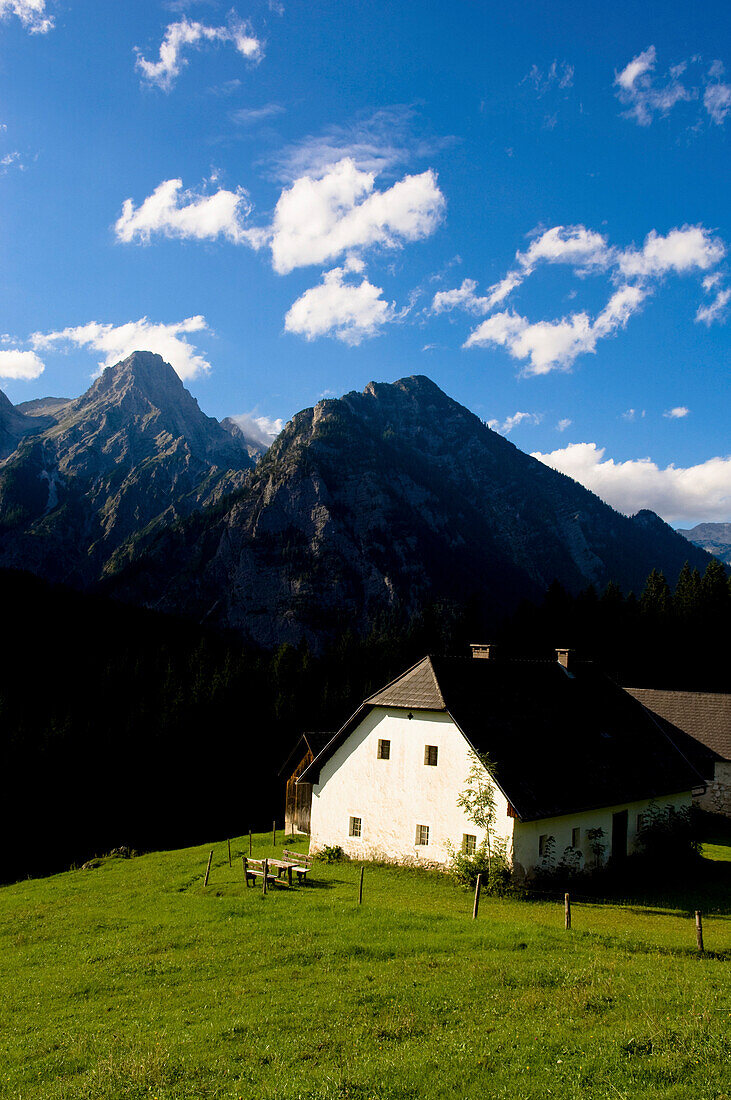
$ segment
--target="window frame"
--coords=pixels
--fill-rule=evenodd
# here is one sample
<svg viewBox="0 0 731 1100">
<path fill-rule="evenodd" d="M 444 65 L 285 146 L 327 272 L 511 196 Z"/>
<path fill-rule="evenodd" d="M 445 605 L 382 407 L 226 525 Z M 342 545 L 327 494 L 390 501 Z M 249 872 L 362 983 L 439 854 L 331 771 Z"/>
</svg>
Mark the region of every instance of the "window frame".
<svg viewBox="0 0 731 1100">
<path fill-rule="evenodd" d="M 415 846 L 419 847 L 424 846 L 429 846 L 430 825 L 416 824 Z"/>
<path fill-rule="evenodd" d="M 362 839 L 362 818 L 350 814 L 349 821 L 349 837 L 355 839 Z"/>
<path fill-rule="evenodd" d="M 390 760 L 391 758 L 390 752 L 391 746 L 391 739 L 378 738 L 377 759 L 382 760 Z M 385 754 L 384 751 L 384 746 L 385 748 Z"/>
<path fill-rule="evenodd" d="M 424 766 L 438 766 L 438 757 L 439 747 L 435 745 L 425 745 L 424 758 Z M 433 761 L 431 758 L 433 753 Z"/>
<path fill-rule="evenodd" d="M 579 850 L 580 846 L 581 836 L 581 831 L 580 827 L 572 828 L 571 847 L 575 849 L 575 850 Z"/>
<path fill-rule="evenodd" d="M 464 855 L 471 856 L 475 854 L 477 847 L 477 838 L 475 834 L 463 834 L 462 843 L 462 851 Z"/>
</svg>

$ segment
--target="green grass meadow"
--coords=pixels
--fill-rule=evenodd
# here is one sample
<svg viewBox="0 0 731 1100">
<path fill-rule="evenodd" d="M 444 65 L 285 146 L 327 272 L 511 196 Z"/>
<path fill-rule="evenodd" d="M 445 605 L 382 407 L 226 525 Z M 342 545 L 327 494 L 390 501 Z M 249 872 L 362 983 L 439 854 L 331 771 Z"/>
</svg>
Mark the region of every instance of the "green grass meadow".
<svg viewBox="0 0 731 1100">
<path fill-rule="evenodd" d="M 563 930 L 563 904 L 483 897 L 477 921 L 471 919 L 472 897 L 442 874 L 366 865 L 363 906 L 357 906 L 358 865 L 316 863 L 308 886 L 271 890 L 266 897 L 243 883 L 240 858 L 229 868 L 225 841 L 216 843 L 210 884 L 202 887 L 209 846 L 99 862 L 99 866 L 0 888 L 0 1097 L 21 1100 L 196 1100 L 248 1098 L 267 1100 L 362 1100 L 477 1097 L 543 1100 L 547 1097 L 731 1100 L 731 922 L 727 909 L 704 916 L 706 955 L 697 955 L 692 914 L 681 910 L 575 903 L 571 932 Z M 274 855 L 271 836 L 254 837 L 254 856 Z M 248 850 L 248 837 L 232 841 L 235 857 Z"/>
</svg>

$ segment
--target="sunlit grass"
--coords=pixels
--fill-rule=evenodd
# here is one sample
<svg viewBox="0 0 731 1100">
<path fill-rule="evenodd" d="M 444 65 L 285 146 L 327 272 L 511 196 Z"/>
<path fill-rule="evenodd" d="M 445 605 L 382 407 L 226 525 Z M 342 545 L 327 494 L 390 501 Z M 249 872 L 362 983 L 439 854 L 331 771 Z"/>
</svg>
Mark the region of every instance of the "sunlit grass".
<svg viewBox="0 0 731 1100">
<path fill-rule="evenodd" d="M 105 862 L 95 869 L 24 882 L 0 891 L 0 1095 L 21 1100 L 255 1098 L 278 1100 L 469 1097 L 572 1097 L 731 1098 L 730 920 L 722 914 L 705 916 L 706 957 L 696 954 L 694 924 L 688 912 L 575 903 L 572 932 L 563 931 L 563 905 L 483 897 L 477 922 L 471 920 L 472 898 L 443 875 L 367 865 L 363 907 L 357 905 L 358 866 L 316 864 L 310 886 L 262 891 L 244 886 L 240 857 L 229 868 L 226 843 L 217 843 L 209 886 L 202 888 L 208 847 Z M 253 855 L 274 854 L 270 836 L 256 836 Z M 243 837 L 232 844 L 237 858 L 249 845 Z"/>
</svg>

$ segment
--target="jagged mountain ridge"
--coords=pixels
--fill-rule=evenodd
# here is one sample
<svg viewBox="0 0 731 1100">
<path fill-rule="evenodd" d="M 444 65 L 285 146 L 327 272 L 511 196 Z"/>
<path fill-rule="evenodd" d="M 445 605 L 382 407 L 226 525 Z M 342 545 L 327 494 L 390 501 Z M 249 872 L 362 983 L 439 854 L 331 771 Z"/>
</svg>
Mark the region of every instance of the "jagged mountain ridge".
<svg viewBox="0 0 731 1100">
<path fill-rule="evenodd" d="M 107 369 L 82 396 L 54 409 L 55 417 L 26 416 L 14 409 L 27 431 L 0 469 L 0 522 L 3 532 L 0 554 L 1 565 L 23 567 L 51 579 L 87 585 L 97 580 L 114 556 L 132 557 L 155 529 L 214 501 L 242 484 L 252 464 L 244 446 L 201 410 L 170 365 L 153 353 L 138 351 L 119 364 Z"/>
<path fill-rule="evenodd" d="M 369 383 L 364 392 L 322 402 L 295 415 L 234 497 L 161 534 L 142 557 L 108 583 L 112 591 L 128 599 L 235 628 L 251 640 L 264 645 L 306 639 L 315 643 L 348 625 L 361 630 L 384 608 L 410 612 L 437 598 L 478 601 L 492 615 L 511 610 L 521 598 L 540 595 L 555 577 L 573 591 L 591 582 L 601 586 L 612 578 L 626 589 L 640 587 L 652 567 L 662 567 L 672 581 L 686 559 L 703 569 L 709 557 L 689 545 L 653 513 L 641 513 L 633 520 L 619 514 L 582 486 L 518 450 L 423 376 L 388 384 Z"/>
</svg>

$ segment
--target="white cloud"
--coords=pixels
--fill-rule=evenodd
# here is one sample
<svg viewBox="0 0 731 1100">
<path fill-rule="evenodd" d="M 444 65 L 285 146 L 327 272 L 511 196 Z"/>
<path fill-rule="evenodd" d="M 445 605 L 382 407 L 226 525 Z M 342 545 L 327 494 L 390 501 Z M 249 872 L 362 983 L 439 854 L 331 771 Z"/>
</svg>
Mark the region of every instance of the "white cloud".
<svg viewBox="0 0 731 1100">
<path fill-rule="evenodd" d="M 137 67 L 147 81 L 165 90 L 169 90 L 187 61 L 182 55 L 185 49 L 201 47 L 206 42 L 232 44 L 243 57 L 252 62 L 259 62 L 263 56 L 263 43 L 253 35 L 249 24 L 234 17 L 229 22 L 228 26 L 213 27 L 197 22 L 191 22 L 184 16 L 183 19 L 167 27 L 161 44 L 158 61 L 146 61 L 138 51 Z"/>
<path fill-rule="evenodd" d="M 381 297 L 382 289 L 372 285 L 364 276 L 360 283 L 346 282 L 347 268 L 338 267 L 324 274 L 322 282 L 317 286 L 308 290 L 293 303 L 285 318 L 285 330 L 303 336 L 308 340 L 327 335 L 333 336 L 351 346 L 360 344 L 364 338 L 375 336 L 381 327 L 395 317 L 394 307 Z"/>
<path fill-rule="evenodd" d="M 230 117 L 232 121 L 238 125 L 249 127 L 271 118 L 277 117 L 286 112 L 285 108 L 277 103 L 269 103 L 257 108 L 240 108 L 231 112 Z"/>
<path fill-rule="evenodd" d="M 695 321 L 705 323 L 708 327 L 714 322 L 723 318 L 727 306 L 731 297 L 731 289 L 719 289 L 716 295 L 711 303 L 705 306 L 700 306 L 697 311 Z"/>
<path fill-rule="evenodd" d="M 615 77 L 616 94 L 621 103 L 628 107 L 624 117 L 633 118 L 640 126 L 649 126 L 656 114 L 666 115 L 677 103 L 697 98 L 696 89 L 686 87 L 679 79 L 688 65 L 684 62 L 672 67 L 663 82 L 657 80 L 654 72 L 656 63 L 656 52 L 654 46 L 650 46 L 647 50 L 638 55 Z"/>
<path fill-rule="evenodd" d="M 53 18 L 47 13 L 46 0 L 0 0 L 0 19 L 8 18 L 14 15 L 18 17 L 23 25 L 31 33 L 46 33 L 53 28 L 54 24 Z"/>
<path fill-rule="evenodd" d="M 522 423 L 539 424 L 542 419 L 542 414 L 531 413 L 529 412 L 517 411 L 514 415 L 508 416 L 502 424 L 497 420 L 493 419 L 488 421 L 488 427 L 505 435 L 509 434 L 513 429 Z"/>
<path fill-rule="evenodd" d="M 396 247 L 403 241 L 415 241 L 432 233 L 441 220 L 445 201 L 432 171 L 406 176 L 384 191 L 374 191 L 375 173 L 359 169 L 350 157 L 333 164 L 321 178 L 303 176 L 282 192 L 275 209 L 270 235 L 273 266 L 278 273 L 285 275 L 297 267 L 324 263 L 349 250 L 373 246 Z"/>
<path fill-rule="evenodd" d="M 292 183 L 303 176 L 323 177 L 331 166 L 345 159 L 351 159 L 358 168 L 376 175 L 430 155 L 445 144 L 445 139 L 434 141 L 418 136 L 416 132 L 417 114 L 412 106 L 398 104 L 385 107 L 366 115 L 362 115 L 347 125 L 333 125 L 318 134 L 312 134 L 279 149 L 269 164 L 274 179 L 285 184 Z"/>
<path fill-rule="evenodd" d="M 725 244 L 700 225 L 674 228 L 665 236 L 651 230 L 640 248 L 632 247 L 622 250 L 609 245 L 606 237 L 581 225 L 554 227 L 541 233 L 526 251 L 516 253 L 516 266 L 483 297 L 479 296 L 475 280 L 466 279 L 458 289 L 436 293 L 431 308 L 437 313 L 457 307 L 475 313 L 488 313 L 526 280 L 540 264 L 564 264 L 572 267 L 576 276 L 580 278 L 592 273 L 606 273 L 617 286 L 604 307 L 592 320 L 585 311 L 575 312 L 558 320 L 532 322 L 513 310 L 493 314 L 473 331 L 463 347 L 496 345 L 505 347 L 513 358 L 527 361 L 526 374 L 544 374 L 554 369 L 569 369 L 580 354 L 593 353 L 599 340 L 611 336 L 623 328 L 653 292 L 653 284 L 669 274 L 683 275 L 706 272 L 719 264 L 726 254 Z M 698 311 L 696 319 L 710 323 L 719 316 L 730 296 L 721 291 L 713 304 Z M 704 289 L 709 290 L 717 284 L 720 274 L 713 273 L 704 279 Z"/>
<path fill-rule="evenodd" d="M 642 418 L 644 418 L 646 414 L 645 409 L 639 411 L 633 408 L 628 408 L 625 412 L 621 414 L 623 420 L 630 422 L 634 421 L 638 415 Z"/>
<path fill-rule="evenodd" d="M 659 277 L 669 272 L 683 274 L 693 271 L 705 271 L 719 263 L 726 253 L 725 245 L 701 225 L 672 229 L 665 237 L 652 230 L 648 235 L 641 250 L 631 248 L 619 253 L 617 260 L 619 269 L 624 277 Z"/>
<path fill-rule="evenodd" d="M 45 368 L 44 364 L 35 352 L 15 349 L 0 350 L 0 378 L 18 380 L 31 380 L 40 376 Z"/>
<path fill-rule="evenodd" d="M 686 406 L 677 406 L 668 410 L 663 414 L 665 418 L 676 419 L 681 419 L 688 416 L 690 411 Z"/>
<path fill-rule="evenodd" d="M 126 199 L 123 204 L 122 213 L 115 225 L 117 240 L 127 243 L 137 241 L 148 242 L 154 234 L 178 238 L 206 239 L 210 240 L 223 237 L 234 243 L 250 241 L 257 231 L 244 229 L 243 220 L 252 211 L 246 192 L 240 188 L 235 191 L 221 189 L 209 195 L 192 191 L 184 191 L 181 179 L 163 181 L 139 207 L 135 207 L 132 199 Z"/>
<path fill-rule="evenodd" d="M 13 151 L 0 158 L 0 175 L 6 175 L 10 168 L 15 167 L 21 171 L 25 171 L 25 166 L 22 161 L 20 151 Z"/>
<path fill-rule="evenodd" d="M 556 428 L 557 431 L 562 432 L 572 425 L 573 421 L 569 418 L 563 418 L 558 421 Z"/>
<path fill-rule="evenodd" d="M 546 374 L 555 369 L 569 370 L 581 353 L 594 353 L 598 339 L 610 336 L 626 325 L 629 318 L 639 307 L 645 295 L 645 291 L 635 287 L 623 287 L 612 295 L 607 305 L 593 322 L 585 312 L 574 313 L 558 321 L 530 323 L 527 319 L 514 312 L 502 312 L 492 316 L 478 326 L 464 344 L 465 348 L 485 346 L 493 344 L 505 347 L 513 358 L 529 361 L 524 373 L 532 375 Z"/>
<path fill-rule="evenodd" d="M 186 338 L 188 334 L 206 331 L 207 326 L 203 316 L 193 316 L 178 323 L 166 324 L 152 322 L 145 318 L 117 326 L 94 322 L 49 333 L 34 333 L 30 341 L 36 350 L 50 349 L 60 344 L 69 344 L 94 350 L 105 355 L 99 364 L 100 369 L 112 365 L 138 350 L 150 351 L 161 355 L 176 371 L 182 380 L 187 380 L 210 370 L 210 364 Z"/>
<path fill-rule="evenodd" d="M 669 523 L 694 523 L 702 521 L 728 521 L 731 516 L 731 457 L 715 457 L 697 465 L 685 468 L 672 465 L 661 468 L 649 458 L 619 462 L 604 458 L 605 450 L 594 443 L 580 443 L 546 454 L 535 452 L 533 457 L 577 480 L 619 511 L 630 514 L 644 508 L 653 510 Z"/>
<path fill-rule="evenodd" d="M 723 125 L 731 108 L 731 85 L 720 82 L 707 85 L 704 94 L 704 105 L 713 122 L 718 125 Z"/>
<path fill-rule="evenodd" d="M 284 427 L 284 420 L 280 418 L 275 419 L 259 415 L 254 412 L 235 415 L 230 418 L 242 431 L 248 440 L 264 448 L 268 448 Z"/>
<path fill-rule="evenodd" d="M 555 87 L 562 90 L 569 88 L 573 85 L 574 67 L 566 62 L 554 60 L 545 72 L 534 64 L 520 83 L 528 82 L 533 85 L 539 98 L 543 96 L 550 90 Z"/>
</svg>

